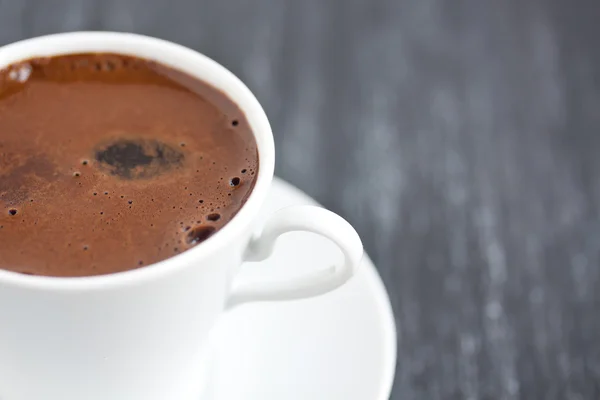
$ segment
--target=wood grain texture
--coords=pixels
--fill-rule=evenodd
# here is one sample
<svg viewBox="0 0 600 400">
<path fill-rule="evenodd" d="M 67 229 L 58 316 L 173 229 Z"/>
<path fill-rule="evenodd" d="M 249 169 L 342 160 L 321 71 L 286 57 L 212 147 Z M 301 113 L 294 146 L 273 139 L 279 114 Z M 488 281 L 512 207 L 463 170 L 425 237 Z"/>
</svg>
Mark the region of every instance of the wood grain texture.
<svg viewBox="0 0 600 400">
<path fill-rule="evenodd" d="M 600 4 L 594 0 L 453 0 L 253 0 L 122 0 L 22 1 L 0 0 L 0 44 L 51 32 L 87 29 L 132 31 L 162 37 L 202 51 L 227 66 L 250 86 L 266 109 L 275 131 L 278 156 L 276 172 L 352 222 L 357 228 L 391 295 L 399 330 L 398 365 L 392 400 L 498 399 L 582 400 L 600 398 L 600 59 L 599 32 Z"/>
</svg>

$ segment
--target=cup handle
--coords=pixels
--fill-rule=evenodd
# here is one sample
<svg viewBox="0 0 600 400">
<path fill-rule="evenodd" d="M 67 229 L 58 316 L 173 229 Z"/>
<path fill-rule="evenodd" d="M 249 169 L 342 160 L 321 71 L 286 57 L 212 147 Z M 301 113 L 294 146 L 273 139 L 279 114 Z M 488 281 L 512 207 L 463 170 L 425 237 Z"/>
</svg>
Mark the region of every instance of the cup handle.
<svg viewBox="0 0 600 400">
<path fill-rule="evenodd" d="M 323 208 L 314 206 L 291 206 L 280 210 L 270 217 L 260 234 L 251 240 L 244 255 L 244 261 L 255 262 L 264 260 L 271 255 L 277 238 L 285 233 L 295 231 L 304 231 L 316 233 L 329 239 L 343 251 L 344 261 L 341 266 L 332 266 L 326 269 L 309 273 L 297 278 L 285 280 L 260 282 L 234 286 L 228 304 L 229 308 L 243 303 L 261 301 L 276 301 L 289 300 L 313 297 L 329 292 L 339 287 L 349 280 L 357 272 L 363 253 L 363 247 L 359 236 L 355 230 L 348 222 L 338 215 Z M 297 249 L 297 251 L 310 251 L 310 249 Z"/>
</svg>

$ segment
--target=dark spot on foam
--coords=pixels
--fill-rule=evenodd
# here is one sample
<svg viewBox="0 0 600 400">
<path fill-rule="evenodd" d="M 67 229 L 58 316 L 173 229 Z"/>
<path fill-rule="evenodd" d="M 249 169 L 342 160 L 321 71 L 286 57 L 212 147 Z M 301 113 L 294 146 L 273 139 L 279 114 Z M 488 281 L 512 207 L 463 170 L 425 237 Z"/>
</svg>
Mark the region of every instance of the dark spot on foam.
<svg viewBox="0 0 600 400">
<path fill-rule="evenodd" d="M 0 158 L 0 200 L 9 205 L 16 205 L 25 201 L 29 198 L 29 190 L 32 186 L 38 188 L 56 179 L 54 164 L 43 156 L 34 156 L 5 153 Z"/>
<path fill-rule="evenodd" d="M 242 169 L 241 172 L 243 174 L 245 174 L 247 171 L 247 169 Z"/>
<path fill-rule="evenodd" d="M 239 177 L 235 177 L 230 180 L 230 185 L 233 186 L 238 186 L 240 183 L 240 179 Z"/>
<path fill-rule="evenodd" d="M 123 179 L 143 179 L 155 177 L 181 164 L 184 158 L 183 154 L 166 144 L 155 140 L 138 140 L 120 139 L 96 150 L 95 158 L 100 164 L 101 168 L 113 175 Z"/>
<path fill-rule="evenodd" d="M 232 126 L 237 126 L 239 125 L 239 121 L 237 120 L 233 120 L 232 122 Z"/>
<path fill-rule="evenodd" d="M 194 245 L 202 242 L 208 239 L 216 230 L 216 228 L 211 226 L 198 226 L 189 231 L 186 238 L 186 242 L 191 245 Z"/>
<path fill-rule="evenodd" d="M 9 209 L 8 211 L 9 215 L 14 216 L 19 212 L 15 209 Z"/>
<path fill-rule="evenodd" d="M 212 213 L 208 215 L 207 215 L 206 219 L 209 221 L 218 221 L 220 218 L 221 217 L 220 214 L 216 213 Z"/>
</svg>

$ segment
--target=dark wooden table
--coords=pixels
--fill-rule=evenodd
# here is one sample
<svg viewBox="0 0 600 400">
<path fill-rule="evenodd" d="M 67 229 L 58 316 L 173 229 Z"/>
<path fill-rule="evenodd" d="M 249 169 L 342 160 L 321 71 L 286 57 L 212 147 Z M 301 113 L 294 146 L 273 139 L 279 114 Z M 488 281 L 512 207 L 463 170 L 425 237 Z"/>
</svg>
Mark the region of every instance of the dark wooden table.
<svg viewBox="0 0 600 400">
<path fill-rule="evenodd" d="M 357 227 L 389 290 L 399 330 L 398 366 L 392 399 L 506 399 L 575 400 L 600 398 L 600 3 L 596 0 L 297 0 L 180 1 L 174 0 L 0 0 L 0 44 L 47 33 L 85 29 L 131 31 L 162 37 L 202 51 L 230 68 L 250 86 L 266 109 L 274 127 L 278 154 L 277 173 L 349 219 Z"/>
</svg>

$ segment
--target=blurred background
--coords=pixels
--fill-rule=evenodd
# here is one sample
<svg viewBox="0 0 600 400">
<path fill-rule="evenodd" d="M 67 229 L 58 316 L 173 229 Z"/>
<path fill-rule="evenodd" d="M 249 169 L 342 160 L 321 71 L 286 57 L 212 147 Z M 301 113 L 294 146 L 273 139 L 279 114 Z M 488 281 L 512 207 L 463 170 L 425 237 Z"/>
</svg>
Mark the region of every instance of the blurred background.
<svg viewBox="0 0 600 400">
<path fill-rule="evenodd" d="M 262 103 L 272 123 L 278 155 L 276 173 L 348 219 L 357 228 L 388 289 L 394 309 L 399 334 L 397 371 L 392 400 L 501 399 L 600 399 L 600 44 L 600 4 L 595 0 L 201 0 L 0 0 L 0 45 L 37 35 L 74 30 L 109 30 L 137 32 L 170 40 L 201 51 L 223 64 L 245 81 Z"/>
</svg>

